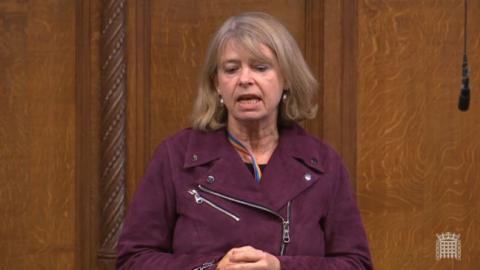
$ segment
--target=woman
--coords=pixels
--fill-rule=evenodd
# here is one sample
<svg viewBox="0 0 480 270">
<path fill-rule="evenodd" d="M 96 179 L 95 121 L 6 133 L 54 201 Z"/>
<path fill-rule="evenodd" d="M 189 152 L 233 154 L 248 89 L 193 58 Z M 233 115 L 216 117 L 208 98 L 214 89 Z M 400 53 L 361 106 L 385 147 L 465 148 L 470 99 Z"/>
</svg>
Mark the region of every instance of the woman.
<svg viewBox="0 0 480 270">
<path fill-rule="evenodd" d="M 263 269 L 267 270 L 314 269 L 372 269 L 366 237 L 345 169 L 336 153 L 322 142 L 307 134 L 295 122 L 314 117 L 317 108 L 312 102 L 317 83 L 306 64 L 296 43 L 285 27 L 267 14 L 254 12 L 233 17 L 225 22 L 212 41 L 207 54 L 193 116 L 193 128 L 185 130 L 168 139 L 159 146 L 130 207 L 119 242 L 118 269 Z"/>
</svg>

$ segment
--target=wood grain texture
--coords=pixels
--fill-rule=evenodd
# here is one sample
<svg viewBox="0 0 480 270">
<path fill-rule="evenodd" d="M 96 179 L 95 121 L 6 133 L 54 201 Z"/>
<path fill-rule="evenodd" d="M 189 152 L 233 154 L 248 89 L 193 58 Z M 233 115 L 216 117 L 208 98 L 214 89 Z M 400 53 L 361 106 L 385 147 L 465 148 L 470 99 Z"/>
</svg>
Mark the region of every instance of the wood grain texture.
<svg viewBox="0 0 480 270">
<path fill-rule="evenodd" d="M 0 265 L 2 269 L 73 269 L 75 249 L 75 138 L 75 90 L 74 86 L 75 56 L 75 3 L 71 1 L 60 1 L 50 0 L 41 2 L 8 0 L 0 2 L 0 181 L 0 252 Z"/>
<path fill-rule="evenodd" d="M 463 1 L 422 0 L 418 1 L 392 1 L 361 0 L 358 5 L 358 143 L 357 186 L 359 202 L 367 229 L 377 269 L 476 269 L 480 264 L 480 252 L 477 241 L 480 237 L 480 182 L 480 98 L 473 94 L 470 109 L 467 113 L 458 112 L 457 105 L 460 89 L 463 46 Z M 479 51 L 480 1 L 469 1 L 469 45 L 472 89 L 475 94 L 480 81 L 479 58 L 474 55 Z M 448 231 L 460 233 L 462 241 L 462 261 L 435 260 L 435 234 Z"/>
<path fill-rule="evenodd" d="M 136 183 L 143 175 L 150 157 L 151 150 L 146 148 L 150 141 L 149 124 L 150 103 L 148 99 L 150 96 L 150 73 L 151 69 L 150 64 L 150 27 L 151 18 L 150 7 L 150 1 L 145 1 L 127 0 L 127 55 L 128 67 L 127 74 L 128 78 L 127 99 L 127 143 L 128 149 L 127 164 L 127 187 L 136 187 Z M 134 192 L 127 192 L 129 202 Z"/>
<path fill-rule="evenodd" d="M 101 176 L 100 140 L 101 104 L 100 56 L 101 6 L 99 1 L 82 1 L 76 1 L 76 70 L 75 77 L 76 83 L 75 87 L 76 97 L 75 107 L 76 111 L 76 200 L 77 204 L 76 211 L 76 242 L 75 269 L 97 269 L 98 262 L 97 255 L 100 239 L 100 206 L 99 188 Z"/>
<path fill-rule="evenodd" d="M 342 55 L 342 6 L 342 1 L 326 0 L 324 3 L 324 20 L 323 24 L 324 34 L 324 52 L 323 62 L 324 70 L 322 78 L 323 98 L 321 105 L 323 113 L 322 119 L 324 124 L 323 133 L 323 138 L 327 141 L 340 153 L 342 148 L 341 135 L 342 131 L 341 118 L 342 68 L 343 70 Z"/>
<path fill-rule="evenodd" d="M 355 184 L 356 178 L 356 132 L 357 109 L 356 111 L 357 97 L 356 77 L 357 71 L 355 66 L 356 60 L 356 39 L 357 41 L 355 15 L 357 11 L 356 6 L 356 1 L 346 0 L 342 1 L 332 0 L 325 0 L 323 6 L 323 34 L 322 38 L 323 42 L 323 64 L 321 82 L 322 87 L 321 92 L 322 93 L 321 106 L 322 112 L 320 116 L 323 126 L 321 137 L 335 148 L 342 158 L 348 170 L 351 181 Z"/>
<path fill-rule="evenodd" d="M 304 127 L 310 132 L 322 138 L 324 134 L 324 125 L 323 118 L 325 110 L 325 106 L 323 106 L 324 92 L 325 69 L 324 64 L 324 50 L 325 46 L 324 41 L 324 35 L 325 31 L 324 27 L 325 13 L 325 5 L 324 1 L 306 0 L 305 3 L 305 48 L 304 55 L 307 62 L 318 82 L 319 86 L 316 98 L 316 103 L 318 106 L 317 116 L 313 119 L 305 121 Z"/>
</svg>

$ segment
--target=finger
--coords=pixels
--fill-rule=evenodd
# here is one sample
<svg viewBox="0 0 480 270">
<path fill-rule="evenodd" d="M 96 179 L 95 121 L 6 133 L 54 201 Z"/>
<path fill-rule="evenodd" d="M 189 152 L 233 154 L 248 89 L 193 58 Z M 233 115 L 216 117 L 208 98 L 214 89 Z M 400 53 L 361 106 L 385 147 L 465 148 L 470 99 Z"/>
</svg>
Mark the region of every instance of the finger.
<svg viewBox="0 0 480 270">
<path fill-rule="evenodd" d="M 228 265 L 223 269 L 228 270 L 271 270 L 265 262 L 266 261 L 259 261 L 257 262 L 247 262 L 233 263 Z"/>
<path fill-rule="evenodd" d="M 233 262 L 255 262 L 261 260 L 265 258 L 265 254 L 263 251 L 255 249 L 243 249 L 245 250 L 237 251 L 233 252 L 233 253 L 230 257 L 230 261 Z"/>
<path fill-rule="evenodd" d="M 222 270 L 227 269 L 226 266 L 231 264 L 230 258 L 237 248 L 232 248 L 226 253 L 225 254 L 217 264 L 217 270 Z"/>
<path fill-rule="evenodd" d="M 233 248 L 227 253 L 229 256 L 230 259 L 234 254 L 242 254 L 246 252 L 252 252 L 257 249 L 250 246 L 243 246 L 241 247 Z"/>
<path fill-rule="evenodd" d="M 234 253 L 239 252 L 243 252 L 251 250 L 257 250 L 251 246 L 241 246 L 243 247 L 239 247 L 231 249 L 232 252 Z"/>
</svg>

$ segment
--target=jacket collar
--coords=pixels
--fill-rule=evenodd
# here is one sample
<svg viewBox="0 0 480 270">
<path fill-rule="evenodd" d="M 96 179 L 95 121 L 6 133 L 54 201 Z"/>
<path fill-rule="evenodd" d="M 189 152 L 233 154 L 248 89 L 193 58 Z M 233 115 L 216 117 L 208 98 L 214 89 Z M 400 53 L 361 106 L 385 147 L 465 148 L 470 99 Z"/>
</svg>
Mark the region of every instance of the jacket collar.
<svg viewBox="0 0 480 270">
<path fill-rule="evenodd" d="M 306 133 L 301 127 L 296 124 L 292 126 L 287 128 L 280 129 L 280 138 L 278 146 L 283 152 L 302 162 L 306 166 L 316 171 L 321 173 L 325 172 L 326 164 L 326 158 L 325 151 L 318 151 L 319 145 L 317 141 Z"/>
<path fill-rule="evenodd" d="M 193 131 L 189 136 L 184 168 L 191 168 L 215 161 L 210 168 L 196 179 L 196 184 L 206 184 L 208 177 L 215 177 L 215 183 L 208 185 L 215 191 L 262 205 L 272 209 L 279 210 L 300 193 L 320 180 L 320 176 L 324 173 L 327 166 L 327 155 L 326 146 L 307 134 L 301 127 L 295 125 L 280 130 L 279 143 L 272 156 L 262 178 L 262 184 L 256 184 L 254 180 L 250 181 L 238 181 L 238 179 L 251 178 L 250 174 L 242 162 L 240 157 L 235 151 L 228 141 L 225 128 L 210 132 Z"/>
<path fill-rule="evenodd" d="M 216 159 L 225 154 L 226 150 L 229 146 L 229 143 L 226 137 L 226 128 L 222 128 L 217 130 L 208 132 L 202 131 L 193 131 L 189 137 L 188 144 L 185 156 L 184 168 L 189 168 L 199 166 L 207 163 Z"/>
<path fill-rule="evenodd" d="M 326 157 L 323 151 L 315 151 L 318 147 L 318 143 L 311 137 L 298 125 L 294 125 L 280 129 L 280 135 L 278 147 L 284 153 L 300 161 L 306 166 L 320 173 L 325 172 L 326 164 Z M 231 147 L 226 135 L 226 128 L 221 128 L 217 130 L 208 132 L 198 131 L 194 131 L 189 138 L 184 164 L 184 168 L 188 168 L 202 165 L 219 158 L 227 153 L 226 149 Z"/>
</svg>

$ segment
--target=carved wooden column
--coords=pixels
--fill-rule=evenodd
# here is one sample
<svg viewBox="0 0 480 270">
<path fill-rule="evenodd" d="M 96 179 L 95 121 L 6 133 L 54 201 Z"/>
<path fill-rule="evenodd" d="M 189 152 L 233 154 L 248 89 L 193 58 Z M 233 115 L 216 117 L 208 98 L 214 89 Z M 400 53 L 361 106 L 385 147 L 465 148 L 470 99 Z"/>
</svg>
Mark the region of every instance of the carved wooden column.
<svg viewBox="0 0 480 270">
<path fill-rule="evenodd" d="M 101 147 L 102 155 L 100 193 L 101 213 L 100 224 L 101 228 L 100 235 L 100 248 L 98 255 L 102 269 L 114 269 L 118 237 L 121 230 L 126 204 L 126 169 L 126 137 L 126 15 L 126 0 L 103 0 L 102 5 L 101 59 L 102 101 L 102 122 Z"/>
</svg>

